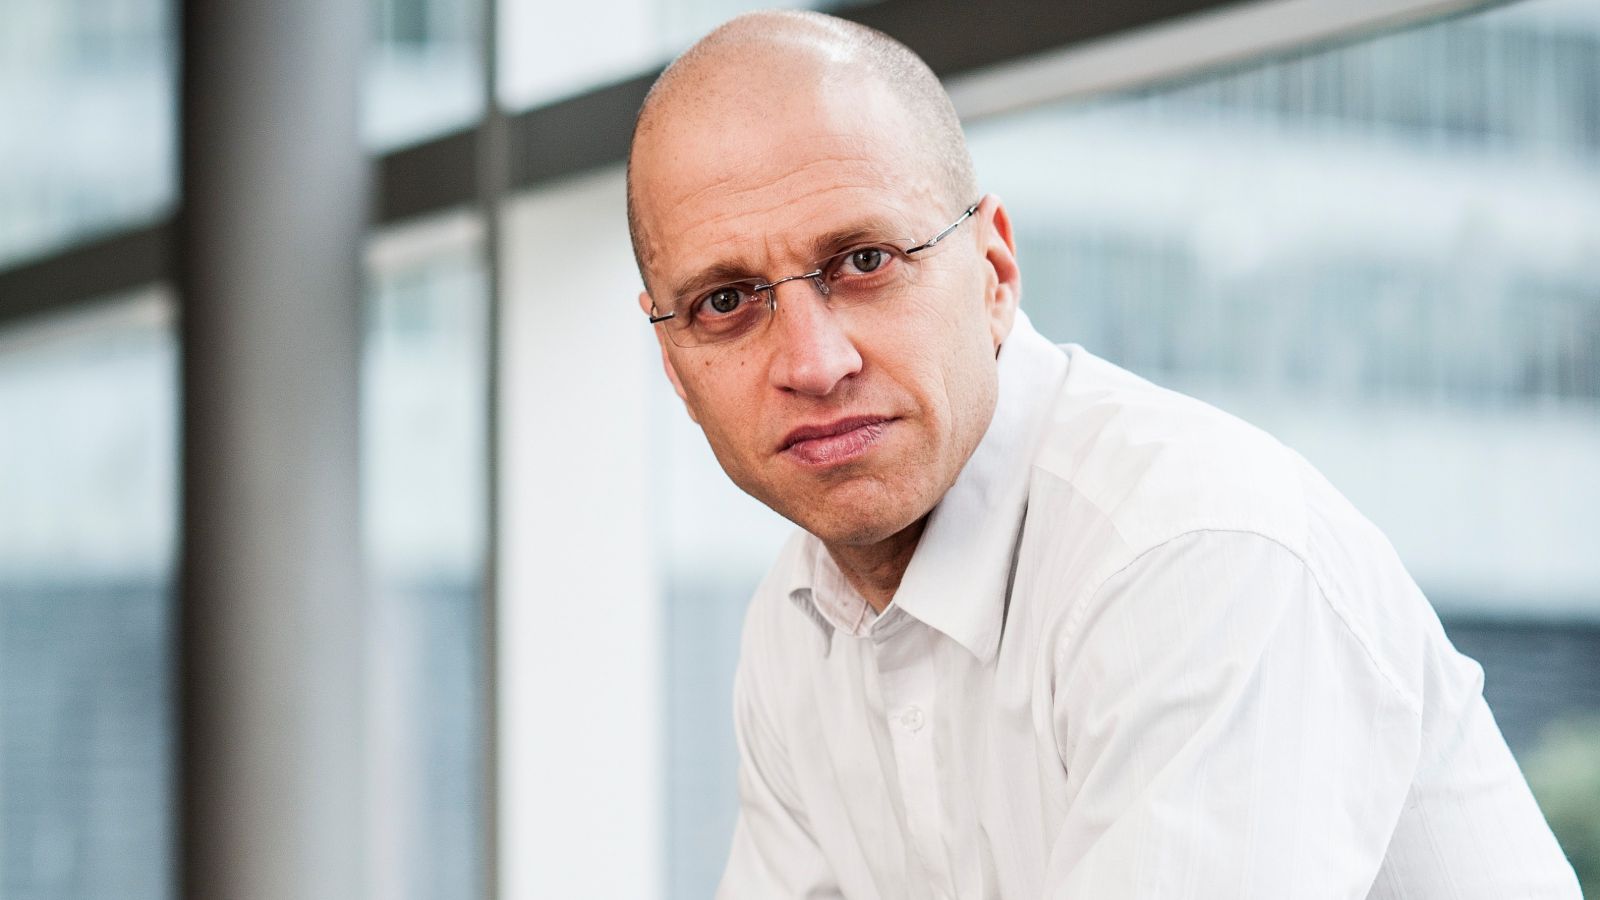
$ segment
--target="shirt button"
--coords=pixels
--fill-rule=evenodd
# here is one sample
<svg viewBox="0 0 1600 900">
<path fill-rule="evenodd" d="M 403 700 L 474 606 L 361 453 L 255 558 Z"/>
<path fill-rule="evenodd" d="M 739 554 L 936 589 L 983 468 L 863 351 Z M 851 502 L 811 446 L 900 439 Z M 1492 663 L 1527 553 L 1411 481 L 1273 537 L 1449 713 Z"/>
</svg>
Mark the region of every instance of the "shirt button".
<svg viewBox="0 0 1600 900">
<path fill-rule="evenodd" d="M 903 727 L 912 732 L 919 731 L 923 726 L 925 722 L 924 714 L 919 707 L 913 706 L 905 711 L 900 718 L 901 723 Z"/>
</svg>

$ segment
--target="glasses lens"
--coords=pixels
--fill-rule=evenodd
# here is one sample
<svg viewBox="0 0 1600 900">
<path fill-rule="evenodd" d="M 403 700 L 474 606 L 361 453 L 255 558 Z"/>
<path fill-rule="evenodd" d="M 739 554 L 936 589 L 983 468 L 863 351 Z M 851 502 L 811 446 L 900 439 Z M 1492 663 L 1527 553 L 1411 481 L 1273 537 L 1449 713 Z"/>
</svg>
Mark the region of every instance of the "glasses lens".
<svg viewBox="0 0 1600 900">
<path fill-rule="evenodd" d="M 912 283 L 917 258 L 906 255 L 904 248 L 912 245 L 910 241 L 898 242 L 884 242 L 858 246 L 831 257 L 821 266 L 823 279 L 827 287 L 830 306 L 849 306 L 880 302 L 890 299 Z"/>
<path fill-rule="evenodd" d="M 710 290 L 675 308 L 675 315 L 666 322 L 669 336 L 675 344 L 685 347 L 701 346 L 734 340 L 756 329 L 770 314 L 770 307 L 765 297 L 755 289 L 756 282 L 724 285 Z"/>
</svg>

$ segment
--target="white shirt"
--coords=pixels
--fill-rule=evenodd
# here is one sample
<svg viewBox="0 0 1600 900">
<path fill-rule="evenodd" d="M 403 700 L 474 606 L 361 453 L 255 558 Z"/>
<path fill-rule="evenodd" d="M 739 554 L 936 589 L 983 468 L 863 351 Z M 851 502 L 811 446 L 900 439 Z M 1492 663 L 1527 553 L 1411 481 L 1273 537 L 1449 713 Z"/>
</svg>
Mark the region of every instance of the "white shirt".
<svg viewBox="0 0 1600 900">
<path fill-rule="evenodd" d="M 1481 695 L 1482 669 L 1451 647 L 1434 613 L 1382 535 L 1301 458 L 1261 432 L 1195 400 L 1156 387 L 1080 349 L 1051 346 L 1021 316 L 999 355 L 1000 400 L 986 436 L 931 517 L 892 603 L 876 617 L 812 535 L 796 534 L 756 593 L 747 618 L 735 688 L 741 810 L 720 899 L 847 897 L 851 900 L 1223 898 L 1577 898 L 1580 892 Z"/>
</svg>

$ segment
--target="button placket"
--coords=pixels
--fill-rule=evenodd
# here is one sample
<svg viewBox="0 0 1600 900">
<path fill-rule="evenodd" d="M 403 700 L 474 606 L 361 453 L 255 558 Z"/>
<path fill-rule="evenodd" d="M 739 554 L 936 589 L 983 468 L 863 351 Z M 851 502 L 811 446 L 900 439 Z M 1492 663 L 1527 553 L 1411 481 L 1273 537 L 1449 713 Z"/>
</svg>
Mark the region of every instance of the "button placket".
<svg viewBox="0 0 1600 900">
<path fill-rule="evenodd" d="M 935 761 L 930 718 L 934 710 L 932 693 L 936 678 L 926 630 L 912 622 L 909 627 L 894 627 L 874 637 L 886 722 L 895 759 L 901 796 L 912 846 L 932 879 L 946 891 L 951 890 L 951 875 L 940 833 L 942 798 Z"/>
</svg>

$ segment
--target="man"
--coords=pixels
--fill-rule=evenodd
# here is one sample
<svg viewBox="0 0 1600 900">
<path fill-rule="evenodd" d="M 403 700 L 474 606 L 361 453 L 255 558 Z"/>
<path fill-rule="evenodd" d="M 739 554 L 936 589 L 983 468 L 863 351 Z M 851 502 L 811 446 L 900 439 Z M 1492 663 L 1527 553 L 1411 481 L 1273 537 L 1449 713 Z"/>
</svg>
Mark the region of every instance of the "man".
<svg viewBox="0 0 1600 900">
<path fill-rule="evenodd" d="M 629 164 L 630 226 L 667 374 L 731 479 L 799 527 L 751 602 L 734 693 L 742 812 L 719 896 L 892 898 L 1575 897 L 1578 888 L 1481 698 L 1481 670 L 1456 652 L 1384 539 L 1302 460 L 1266 436 L 1202 404 L 1154 387 L 1077 348 L 1056 349 L 1017 310 L 1021 282 L 1009 218 L 997 197 L 979 195 L 958 122 L 937 80 L 910 51 L 875 32 L 814 13 L 763 13 L 732 20 L 677 60 L 655 85 L 640 114 Z"/>
</svg>

